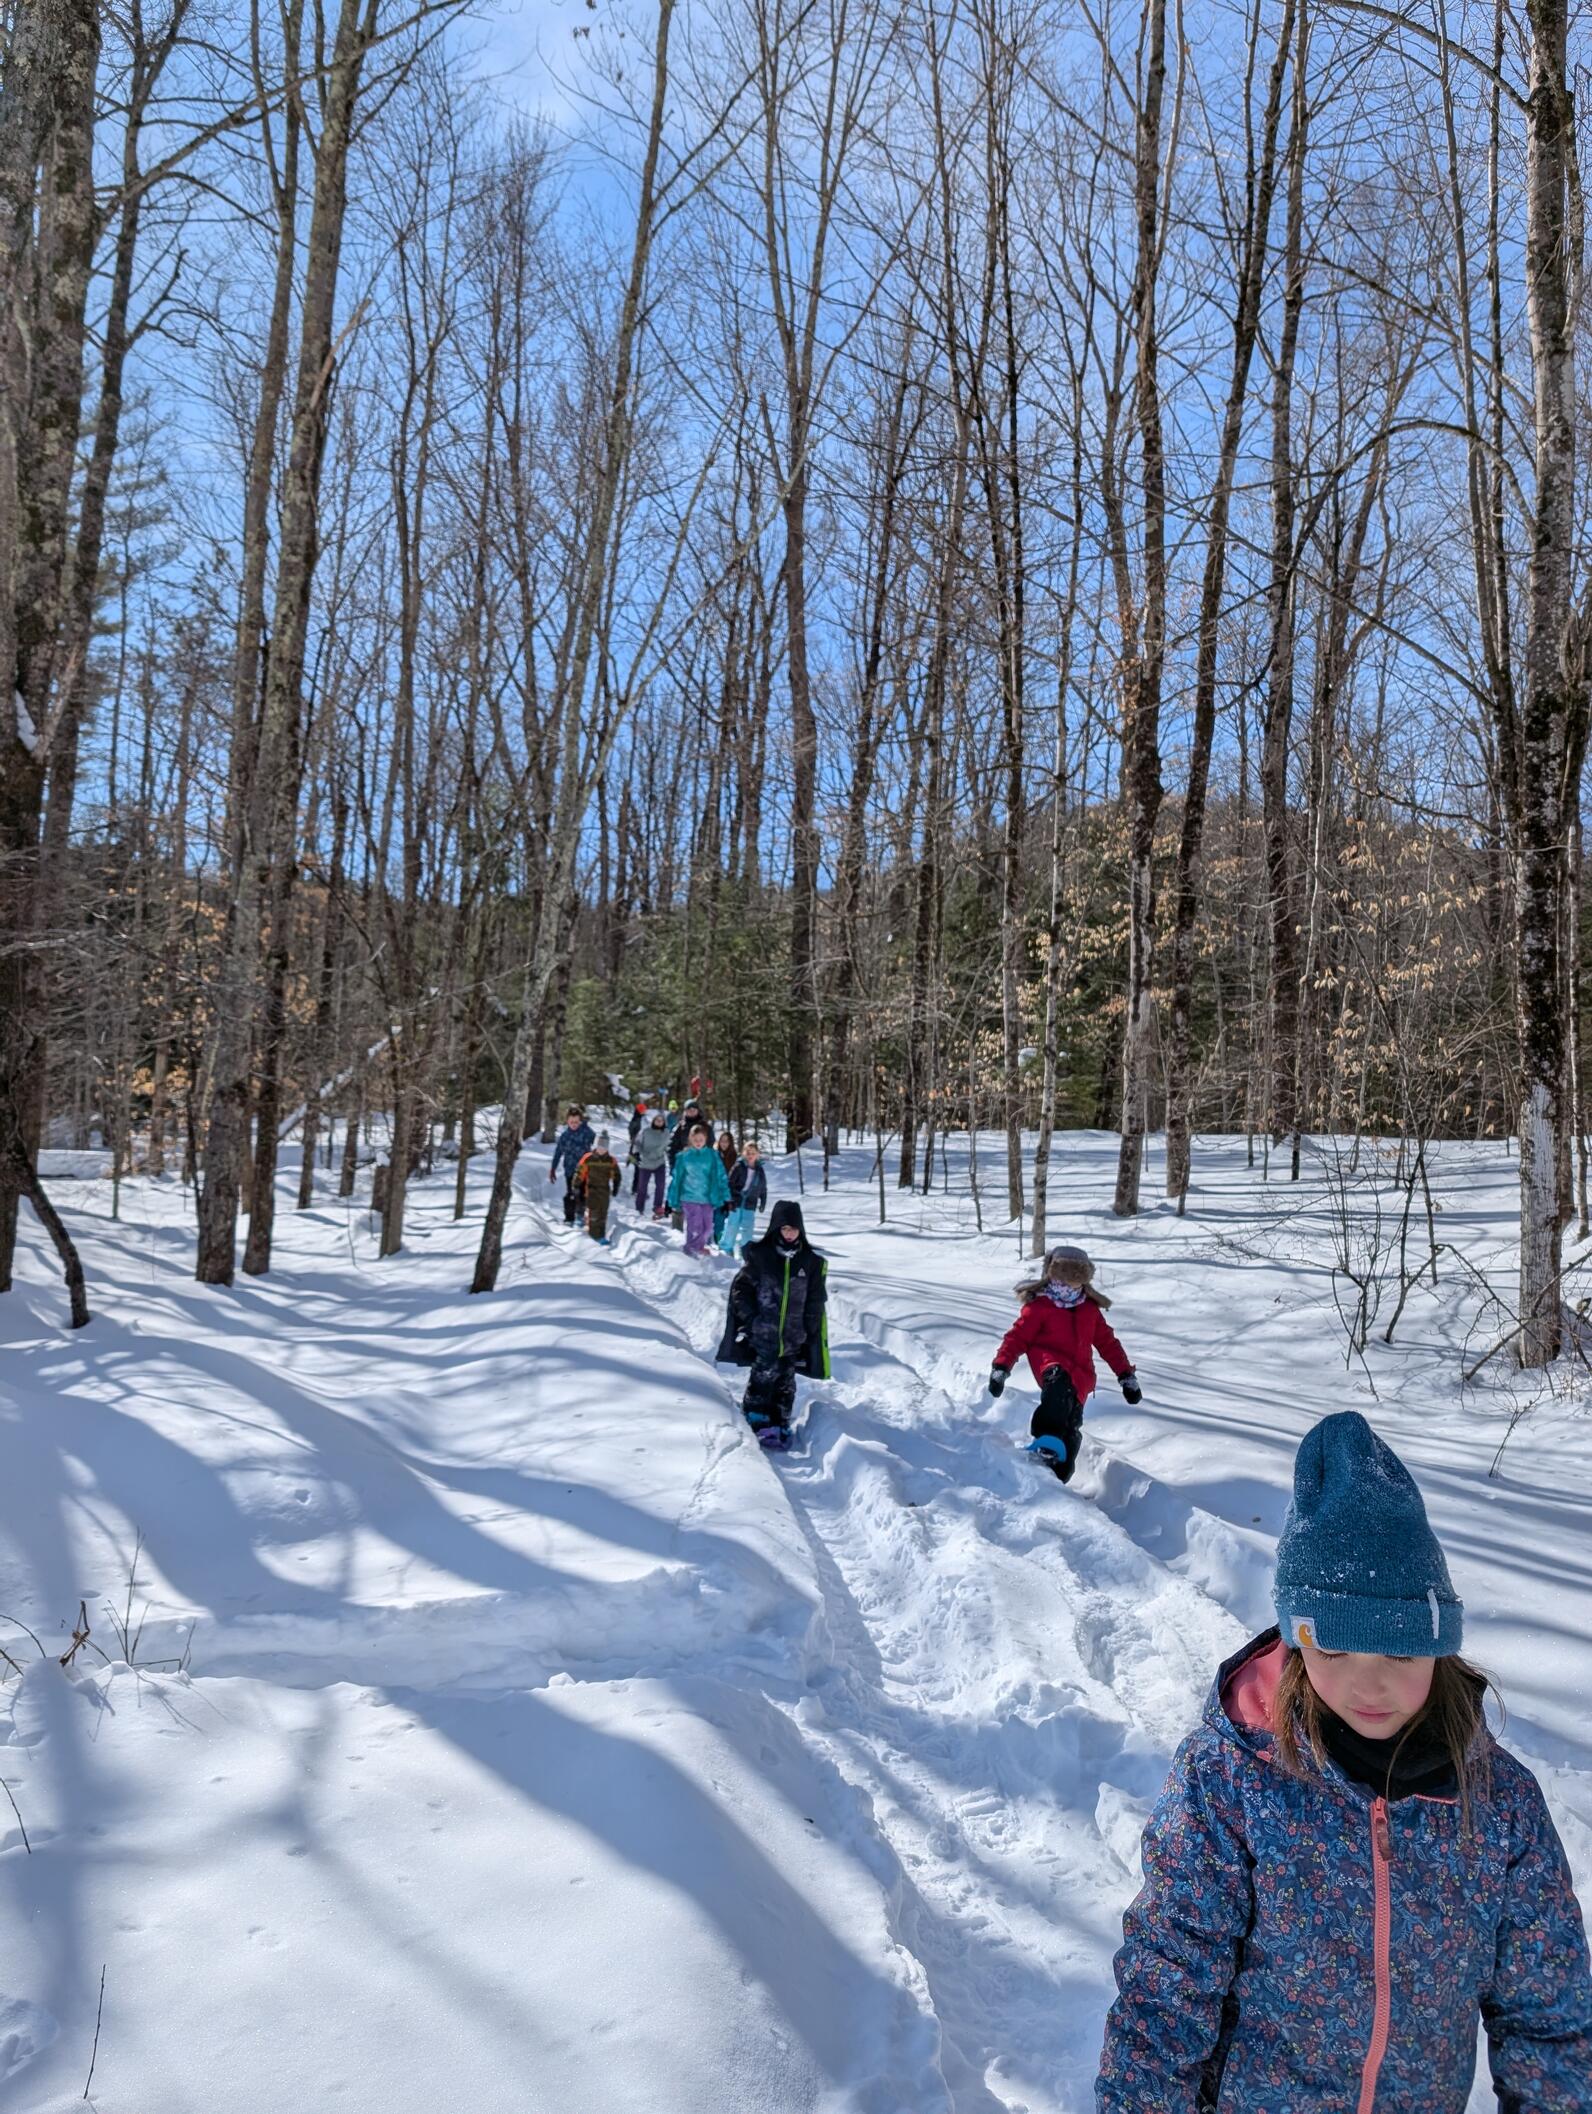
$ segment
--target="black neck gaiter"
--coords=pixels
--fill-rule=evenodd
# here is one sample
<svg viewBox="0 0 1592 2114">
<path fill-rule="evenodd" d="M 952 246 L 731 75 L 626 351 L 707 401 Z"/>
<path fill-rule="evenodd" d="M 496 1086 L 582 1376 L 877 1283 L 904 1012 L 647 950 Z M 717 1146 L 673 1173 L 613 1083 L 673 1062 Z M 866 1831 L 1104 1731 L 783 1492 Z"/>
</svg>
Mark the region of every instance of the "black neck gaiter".
<svg viewBox="0 0 1592 2114">
<path fill-rule="evenodd" d="M 1395 1736 L 1380 1739 L 1364 1736 L 1324 1707 L 1321 1712 L 1321 1734 L 1328 1754 L 1348 1778 L 1392 1802 L 1413 1796 L 1452 1798 L 1458 1795 L 1458 1782 L 1452 1759 L 1434 1724 L 1422 1722 Z"/>
</svg>

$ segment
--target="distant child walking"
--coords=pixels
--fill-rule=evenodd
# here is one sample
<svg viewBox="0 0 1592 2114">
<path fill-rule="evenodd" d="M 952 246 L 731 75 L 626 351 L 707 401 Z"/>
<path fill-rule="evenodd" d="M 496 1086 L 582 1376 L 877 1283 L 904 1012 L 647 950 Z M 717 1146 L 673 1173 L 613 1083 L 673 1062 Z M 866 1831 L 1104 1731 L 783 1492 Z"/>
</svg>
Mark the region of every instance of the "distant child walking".
<svg viewBox="0 0 1592 2114">
<path fill-rule="evenodd" d="M 621 1170 L 618 1162 L 609 1149 L 609 1133 L 605 1130 L 598 1134 L 594 1149 L 583 1157 L 577 1169 L 577 1181 L 585 1193 L 587 1229 L 593 1239 L 603 1245 L 608 1246 L 607 1225 L 610 1202 L 621 1181 Z"/>
<path fill-rule="evenodd" d="M 730 1202 L 719 1244 L 738 1259 L 747 1242 L 754 1238 L 757 1214 L 768 1202 L 767 1173 L 760 1163 L 760 1150 L 756 1143 L 748 1140 L 728 1175 Z"/>
<path fill-rule="evenodd" d="M 566 1225 L 576 1225 L 582 1213 L 583 1200 L 578 1183 L 579 1164 L 595 1143 L 594 1134 L 582 1108 L 572 1104 L 567 1111 L 565 1128 L 558 1137 L 549 1171 L 549 1182 L 555 1181 L 562 1170 L 565 1178 L 564 1217 Z"/>
<path fill-rule="evenodd" d="M 720 1132 L 716 1148 L 724 1168 L 727 1182 L 733 1187 L 733 1177 L 738 1158 L 738 1150 L 732 1133 L 727 1129 Z M 713 1241 L 715 1246 L 724 1249 L 724 1228 L 731 1202 L 727 1201 L 716 1208 L 714 1216 Z"/>
<path fill-rule="evenodd" d="M 711 1144 L 713 1134 L 694 1096 L 688 1101 L 670 1132 L 668 1143 L 668 1159 L 671 1181 L 671 1209 L 676 1230 L 684 1228 L 684 1211 L 672 1202 L 672 1184 L 674 1170 L 681 1155 L 696 1143 L 695 1132 L 699 1125 L 705 1130 L 707 1141 Z"/>
<path fill-rule="evenodd" d="M 1220 1668 L 1200 1726 L 1183 1741 L 1143 1838 L 1143 1887 L 1127 1912 L 1095 2093 L 1100 2114 L 1463 2114 L 1471 2099 L 1479 2023 L 1485 2030 L 1493 2093 L 1505 2114 L 1585 2114 L 1592 2106 L 1592 1985 L 1584 1927 L 1561 1843 L 1534 1775 L 1492 1737 L 1484 1716 L 1485 1677 L 1459 1657 L 1464 1613 L 1410 1472 L 1356 1411 L 1327 1417 L 1307 1434 L 1296 1455 L 1292 1502 L 1278 1547 L 1274 1595 L 1278 1622 Z"/>
<path fill-rule="evenodd" d="M 664 1199 L 668 1180 L 668 1151 L 669 1135 L 664 1114 L 654 1113 L 647 1124 L 638 1132 L 635 1150 L 636 1165 L 635 1200 L 638 1213 L 645 1216 L 648 1210 L 649 1192 L 653 1198 L 652 1216 L 660 1220 L 667 1216 Z"/>
<path fill-rule="evenodd" d="M 685 1253 L 698 1256 L 706 1253 L 712 1238 L 715 1207 L 728 1201 L 728 1183 L 721 1160 L 705 1126 L 699 1122 L 692 1129 L 687 1146 L 677 1156 L 668 1194 L 668 1207 L 682 1211 L 685 1229 Z"/>
<path fill-rule="evenodd" d="M 1085 1406 L 1096 1385 L 1094 1354 L 1098 1350 L 1120 1382 L 1125 1399 L 1133 1405 L 1143 1400 L 1135 1370 L 1104 1315 L 1111 1302 L 1094 1285 L 1095 1267 L 1082 1247 L 1060 1245 L 1048 1251 L 1041 1275 L 1015 1286 L 1023 1308 L 996 1353 L 989 1383 L 990 1392 L 999 1398 L 1019 1357 L 1025 1353 L 1042 1392 L 1032 1418 L 1030 1452 L 1043 1459 L 1064 1483 L 1071 1480 L 1079 1453 Z"/>
</svg>

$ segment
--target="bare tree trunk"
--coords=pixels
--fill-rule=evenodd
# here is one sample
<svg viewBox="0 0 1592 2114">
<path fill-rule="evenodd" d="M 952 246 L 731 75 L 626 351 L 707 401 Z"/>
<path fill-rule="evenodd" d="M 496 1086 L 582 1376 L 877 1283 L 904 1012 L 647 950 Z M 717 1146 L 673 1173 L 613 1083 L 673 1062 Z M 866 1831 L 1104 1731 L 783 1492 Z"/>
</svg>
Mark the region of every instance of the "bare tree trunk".
<svg viewBox="0 0 1592 2114">
<path fill-rule="evenodd" d="M 1139 433 L 1142 488 L 1142 609 L 1125 629 L 1123 788 L 1129 821 L 1129 962 L 1125 1014 L 1119 1159 L 1112 1211 L 1121 1218 L 1138 1213 L 1145 1137 L 1153 1023 L 1152 964 L 1154 937 L 1154 832 L 1162 796 L 1159 735 L 1166 601 L 1165 488 L 1156 285 L 1161 246 L 1162 114 L 1166 72 L 1166 0 L 1145 0 L 1142 91 L 1137 120 L 1135 196 L 1138 248 L 1132 303 L 1137 363 L 1134 393 Z"/>
<path fill-rule="evenodd" d="M 349 811 L 347 797 L 339 787 L 333 794 L 334 819 L 332 856 L 321 930 L 320 969 L 316 1008 L 316 1021 L 310 1056 L 313 1072 L 306 1084 L 306 1104 L 301 1130 L 302 1155 L 297 1207 L 300 1211 L 310 1209 L 314 1195 L 314 1158 L 321 1127 L 324 1074 L 333 1062 L 334 1046 L 332 1032 L 337 990 L 337 942 L 343 882 L 343 867 Z"/>
<path fill-rule="evenodd" d="M 1565 1122 L 1566 1032 L 1560 950 L 1568 825 L 1587 743 L 1586 625 L 1575 612 L 1571 573 L 1577 534 L 1575 322 L 1582 277 L 1583 210 L 1575 138 L 1575 110 L 1567 72 L 1568 0 L 1528 0 L 1532 36 L 1526 120 L 1527 180 L 1526 277 L 1534 379 L 1535 529 L 1529 557 L 1523 699 L 1518 728 L 1505 728 L 1510 754 L 1506 777 L 1516 858 L 1515 926 L 1520 1125 L 1520 1364 L 1545 1365 L 1559 1353 L 1562 1337 L 1560 1159 Z"/>
<path fill-rule="evenodd" d="M 1064 638 L 1062 671 L 1058 677 L 1053 774 L 1049 917 L 1048 921 L 1043 1031 L 1043 1066 L 1038 1137 L 1034 1167 L 1030 1253 L 1039 1258 L 1046 1252 L 1049 1176 L 1059 1071 L 1059 1026 L 1063 957 L 1062 918 L 1068 759 L 1067 694 L 1070 617 Z"/>
<path fill-rule="evenodd" d="M 806 423 L 794 421 L 791 443 L 795 462 L 784 507 L 787 646 L 792 723 L 792 840 L 793 852 L 791 944 L 790 1097 L 785 1150 L 796 1150 L 813 1131 L 813 1053 L 817 1016 L 815 941 L 820 843 L 816 815 L 818 741 L 808 654 L 806 522 L 808 479 Z"/>
<path fill-rule="evenodd" d="M 1226 577 L 1229 513 L 1244 420 L 1249 374 L 1258 331 L 1276 173 L 1276 151 L 1293 24 L 1293 0 L 1286 0 L 1268 83 L 1258 164 L 1249 168 L 1246 195 L 1252 202 L 1250 216 L 1240 233 L 1230 379 L 1220 438 L 1215 486 L 1210 503 L 1196 655 L 1194 722 L 1178 856 L 1172 954 L 1170 1031 L 1167 1055 L 1166 1193 L 1184 1213 L 1191 1172 L 1190 1085 L 1195 939 L 1210 763 L 1215 731 L 1219 636 Z M 1258 57 L 1258 35 L 1248 48 L 1251 73 Z"/>
<path fill-rule="evenodd" d="M 1568 836 L 1565 926 L 1565 989 L 1569 1123 L 1565 1143 L 1564 1198 L 1560 1215 L 1566 1227 L 1574 1217 L 1578 1241 L 1592 1237 L 1592 1220 L 1589 1216 L 1589 1161 L 1583 1069 L 1582 966 L 1581 924 L 1582 914 L 1583 833 L 1578 798 Z"/>
<path fill-rule="evenodd" d="M 1064 969 L 1063 914 L 1066 881 L 1065 858 L 1070 769 L 1068 711 L 1068 695 L 1071 684 L 1083 537 L 1087 506 L 1084 478 L 1084 373 L 1080 358 L 1069 359 L 1072 401 L 1072 447 L 1070 481 L 1072 512 L 1065 596 L 1058 620 L 1059 635 L 1051 812 L 1050 885 L 1046 956 L 1040 1125 L 1034 1167 L 1030 1253 L 1036 1257 L 1045 1255 L 1048 1237 L 1048 1185 L 1059 1079 L 1059 1037 Z"/>
<path fill-rule="evenodd" d="M 57 723 L 64 700 L 76 694 L 77 672 L 65 659 L 69 564 L 69 504 L 81 415 L 86 305 L 97 222 L 93 161 L 99 10 L 88 0 L 36 0 L 15 13 L 0 75 L 0 1292 L 11 1286 L 19 1199 L 26 1194 L 47 1224 L 67 1272 L 75 1326 L 88 1317 L 81 1300 L 81 1269 L 39 1183 L 37 1168 L 45 1025 L 35 942 L 45 774 L 71 727 Z M 36 218 L 49 265 L 30 290 L 23 285 Z M 48 158 L 48 181 L 39 185 L 40 163 Z"/>
<path fill-rule="evenodd" d="M 808 621 L 808 548 L 812 442 L 822 383 L 819 362 L 830 231 L 851 144 L 860 127 L 872 63 L 871 12 L 865 7 L 859 24 L 848 0 L 834 0 L 812 51 L 803 32 L 806 10 L 787 18 L 780 9 L 758 6 L 755 19 L 760 158 L 758 178 L 763 255 L 784 382 L 783 484 L 784 566 L 793 797 L 791 811 L 792 881 L 787 1152 L 797 1149 L 814 1129 L 814 1044 L 820 1030 L 816 943 L 821 842 L 817 819 L 818 724 L 813 704 Z M 808 96 L 817 115 L 811 158 L 801 171 L 815 183 L 810 222 L 789 206 L 790 161 L 801 156 L 791 139 Z"/>
<path fill-rule="evenodd" d="M 302 713 L 309 606 L 318 551 L 319 489 L 335 357 L 334 330 L 346 201 L 348 159 L 365 55 L 376 33 L 379 0 L 340 0 L 338 27 L 326 77 L 301 303 L 299 354 L 288 457 L 282 488 L 273 621 L 267 655 L 258 737 L 239 798 L 240 838 L 223 951 L 222 990 L 201 1195 L 196 1278 L 222 1286 L 233 1282 L 240 1169 L 247 1149 L 251 1049 L 258 1011 L 261 937 L 268 924 L 280 958 L 286 958 L 302 757 Z M 274 1199 L 271 1183 L 256 1182 L 244 1268 L 257 1273 L 268 1268 Z M 240 663 L 250 642 L 240 637 Z"/>
<path fill-rule="evenodd" d="M 986 173 L 990 197 L 992 267 L 998 267 L 1001 305 L 1005 435 L 988 431 L 982 417 L 986 491 L 999 613 L 1005 811 L 1002 848 L 1002 1060 L 1009 1216 L 1020 1222 L 1024 1208 L 1021 1124 L 1021 1029 L 1020 979 L 1025 949 L 1022 878 L 1025 742 L 1025 563 L 1020 436 L 1021 375 L 1012 270 L 1010 144 L 1006 130 L 1012 93 L 1013 41 L 999 35 L 993 12 L 984 33 Z"/>
<path fill-rule="evenodd" d="M 868 810 L 883 722 L 881 709 L 885 636 L 898 538 L 898 509 L 909 434 L 904 437 L 910 332 L 903 335 L 900 378 L 891 400 L 882 449 L 880 505 L 868 615 L 867 642 L 859 691 L 856 740 L 835 882 L 835 920 L 838 927 L 837 964 L 827 1012 L 832 1023 L 824 1113 L 826 1140 L 838 1136 L 839 1109 L 847 1061 L 861 945 L 858 923 Z"/>
<path fill-rule="evenodd" d="M 932 641 L 924 680 L 922 846 L 918 882 L 908 1027 L 908 1097 L 902 1118 L 899 1187 L 915 1186 L 917 1123 L 928 1114 L 927 1161 L 932 1166 L 933 1117 L 928 1108 L 932 1077 L 931 983 L 940 917 L 944 746 L 949 680 L 957 612 L 957 591 L 964 561 L 963 543 L 972 447 L 972 402 L 986 347 L 970 348 L 963 343 L 955 278 L 956 224 L 951 145 L 942 102 L 942 49 L 938 27 L 931 28 L 931 80 L 940 199 L 940 296 L 953 433 L 950 487 L 940 531 Z M 993 305 L 994 241 L 986 220 L 981 314 L 986 339 Z"/>
<path fill-rule="evenodd" d="M 100 384 L 90 454 L 78 497 L 76 535 L 60 647 L 63 682 L 52 746 L 48 811 L 44 834 L 45 879 L 59 868 L 67 847 L 77 777 L 79 737 L 90 699 L 89 657 L 104 548 L 107 502 L 120 439 L 126 364 L 131 345 L 130 311 L 144 197 L 139 161 L 143 127 L 160 78 L 181 34 L 190 0 L 174 0 L 159 37 L 150 44 L 144 36 L 141 14 L 136 14 L 121 159 L 120 204 L 106 312 L 99 330 Z"/>
<path fill-rule="evenodd" d="M 1268 1123 L 1275 1144 L 1298 1137 L 1298 913 L 1289 844 L 1288 791 L 1295 668 L 1295 496 L 1292 445 L 1292 403 L 1295 357 L 1304 298 L 1303 193 L 1308 121 L 1304 58 L 1308 48 L 1308 10 L 1302 0 L 1298 11 L 1292 122 L 1288 153 L 1289 184 L 1285 240 L 1283 321 L 1273 379 L 1271 484 L 1273 525 L 1270 600 L 1271 649 L 1260 766 L 1269 916 L 1268 1039 L 1270 1080 Z"/>
<path fill-rule="evenodd" d="M 349 1101 L 340 1167 L 338 1194 L 341 1199 L 351 1198 L 354 1193 L 357 1175 L 359 1134 L 363 1111 L 364 1066 L 362 1061 L 357 1070 Z"/>
<path fill-rule="evenodd" d="M 674 0 L 658 0 L 651 108 L 630 268 L 615 344 L 613 373 L 567 685 L 561 704 L 562 766 L 546 884 L 512 1057 L 497 1143 L 493 1182 L 471 1292 L 494 1290 L 501 1264 L 502 1240 L 522 1136 L 533 1052 L 543 1026 L 543 1007 L 559 961 L 565 911 L 572 889 L 578 847 L 590 787 L 605 766 L 619 722 L 616 714 L 597 757 L 587 763 L 586 688 L 606 596 L 615 517 L 632 438 L 632 384 L 638 337 L 643 323 L 643 299 L 657 213 L 657 179 L 669 79 L 668 47 Z"/>
</svg>

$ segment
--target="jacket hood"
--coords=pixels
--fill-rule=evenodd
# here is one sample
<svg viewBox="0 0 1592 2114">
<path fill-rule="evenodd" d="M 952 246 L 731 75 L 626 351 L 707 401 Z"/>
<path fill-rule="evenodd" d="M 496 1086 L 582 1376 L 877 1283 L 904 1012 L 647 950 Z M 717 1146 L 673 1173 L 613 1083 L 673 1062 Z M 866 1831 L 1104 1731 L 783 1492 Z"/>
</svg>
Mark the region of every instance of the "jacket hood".
<svg viewBox="0 0 1592 2114">
<path fill-rule="evenodd" d="M 1203 1715 L 1206 1726 L 1258 1755 L 1268 1751 L 1273 1741 L 1273 1707 L 1286 1656 L 1286 1648 L 1275 1625 L 1250 1641 L 1218 1669 Z"/>
<path fill-rule="evenodd" d="M 773 1205 L 768 1224 L 767 1239 L 772 1247 L 782 1248 L 786 1245 L 781 1238 L 783 1228 L 793 1224 L 798 1234 L 797 1249 L 807 1245 L 803 1216 L 800 1204 L 792 1200 L 780 1200 Z"/>
</svg>

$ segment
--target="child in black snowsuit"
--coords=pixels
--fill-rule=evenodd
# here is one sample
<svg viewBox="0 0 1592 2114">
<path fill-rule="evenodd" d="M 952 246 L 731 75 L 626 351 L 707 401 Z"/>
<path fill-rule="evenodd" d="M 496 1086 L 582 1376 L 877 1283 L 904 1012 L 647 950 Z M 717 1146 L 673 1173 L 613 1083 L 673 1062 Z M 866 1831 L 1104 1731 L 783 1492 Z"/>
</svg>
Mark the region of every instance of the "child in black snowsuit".
<svg viewBox="0 0 1592 2114">
<path fill-rule="evenodd" d="M 827 1325 L 827 1262 L 807 1241 L 800 1205 L 785 1199 L 774 1204 L 766 1234 L 744 1247 L 742 1265 L 731 1284 L 726 1327 L 717 1360 L 751 1367 L 742 1409 L 754 1430 L 769 1425 L 787 1429 L 794 1405 L 798 1371 L 815 1380 L 830 1377 Z"/>
</svg>

